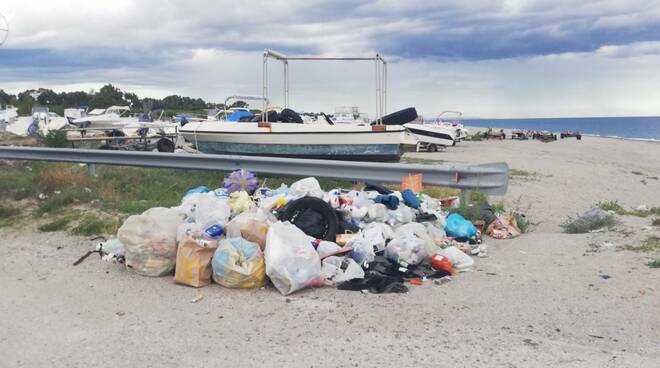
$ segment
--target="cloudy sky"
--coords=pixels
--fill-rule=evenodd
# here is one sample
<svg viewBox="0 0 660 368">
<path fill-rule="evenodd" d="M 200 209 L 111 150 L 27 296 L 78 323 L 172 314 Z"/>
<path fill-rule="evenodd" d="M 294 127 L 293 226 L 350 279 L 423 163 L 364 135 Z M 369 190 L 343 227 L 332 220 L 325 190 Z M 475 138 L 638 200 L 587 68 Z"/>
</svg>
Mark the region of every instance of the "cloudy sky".
<svg viewBox="0 0 660 368">
<path fill-rule="evenodd" d="M 163 97 L 173 93 L 222 102 L 227 94 L 261 94 L 261 52 L 268 47 L 291 55 L 370 56 L 380 52 L 389 63 L 388 111 L 413 105 L 428 118 L 446 109 L 463 111 L 465 115 L 484 117 L 526 117 L 660 115 L 660 0 L 605 0 L 565 1 L 561 0 L 361 1 L 331 0 L 252 1 L 184 0 L 2 0 L 0 10 L 9 22 L 10 34 L 5 44 L 0 47 L 0 88 L 13 92 L 44 86 L 58 90 L 96 89 L 109 82 L 144 96 Z M 307 111 L 333 111 L 335 106 L 358 105 L 367 112 L 375 113 L 375 75 L 372 63 L 291 62 L 291 107 Z M 272 102 L 281 103 L 281 66 L 270 63 Z"/>
</svg>

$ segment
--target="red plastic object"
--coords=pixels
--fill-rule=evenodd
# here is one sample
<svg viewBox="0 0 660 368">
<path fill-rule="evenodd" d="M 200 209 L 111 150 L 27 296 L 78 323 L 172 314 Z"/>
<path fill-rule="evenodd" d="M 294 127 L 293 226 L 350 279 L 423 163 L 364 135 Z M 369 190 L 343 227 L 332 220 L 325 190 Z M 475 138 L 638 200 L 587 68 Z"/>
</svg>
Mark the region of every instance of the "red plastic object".
<svg viewBox="0 0 660 368">
<path fill-rule="evenodd" d="M 443 270 L 448 272 L 451 273 L 453 272 L 453 266 L 451 262 L 445 257 L 439 254 L 433 254 L 431 258 L 431 264 L 433 269 L 438 270 Z"/>
</svg>

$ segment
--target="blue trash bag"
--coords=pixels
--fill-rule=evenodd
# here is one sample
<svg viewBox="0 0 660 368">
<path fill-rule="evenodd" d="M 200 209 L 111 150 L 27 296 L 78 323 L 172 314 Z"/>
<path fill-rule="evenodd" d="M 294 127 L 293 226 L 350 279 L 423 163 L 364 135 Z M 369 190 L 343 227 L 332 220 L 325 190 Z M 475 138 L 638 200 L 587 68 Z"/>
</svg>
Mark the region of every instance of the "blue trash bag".
<svg viewBox="0 0 660 368">
<path fill-rule="evenodd" d="M 418 209 L 420 205 L 420 202 L 417 196 L 412 190 L 408 189 L 401 191 L 401 193 L 402 197 L 405 204 L 410 207 L 416 209 Z"/>
<path fill-rule="evenodd" d="M 399 200 L 396 196 L 392 195 L 378 195 L 374 200 L 375 203 L 379 203 L 384 204 L 387 208 L 391 210 L 395 210 L 398 208 L 399 204 Z"/>
<path fill-rule="evenodd" d="M 457 238 L 470 238 L 476 236 L 477 230 L 473 224 L 458 213 L 453 213 L 448 216 L 446 220 L 445 229 L 447 236 Z"/>
</svg>

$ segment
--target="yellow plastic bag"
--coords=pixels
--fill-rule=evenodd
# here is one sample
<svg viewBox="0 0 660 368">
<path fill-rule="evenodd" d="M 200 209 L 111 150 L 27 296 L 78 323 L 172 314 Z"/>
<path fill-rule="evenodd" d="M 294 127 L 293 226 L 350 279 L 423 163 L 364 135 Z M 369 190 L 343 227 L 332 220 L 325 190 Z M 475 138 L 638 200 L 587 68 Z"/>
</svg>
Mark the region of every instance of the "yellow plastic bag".
<svg viewBox="0 0 660 368">
<path fill-rule="evenodd" d="M 201 287 L 210 284 L 212 275 L 212 270 L 211 261 L 216 250 L 217 245 L 216 241 L 199 243 L 192 239 L 188 239 L 180 246 L 177 252 L 176 264 L 174 281 L 178 283 L 195 287 Z"/>
<path fill-rule="evenodd" d="M 231 213 L 235 215 L 247 211 L 255 205 L 252 199 L 247 192 L 243 191 L 239 191 L 237 192 L 233 192 L 230 196 L 228 203 L 229 208 L 231 209 Z"/>
</svg>

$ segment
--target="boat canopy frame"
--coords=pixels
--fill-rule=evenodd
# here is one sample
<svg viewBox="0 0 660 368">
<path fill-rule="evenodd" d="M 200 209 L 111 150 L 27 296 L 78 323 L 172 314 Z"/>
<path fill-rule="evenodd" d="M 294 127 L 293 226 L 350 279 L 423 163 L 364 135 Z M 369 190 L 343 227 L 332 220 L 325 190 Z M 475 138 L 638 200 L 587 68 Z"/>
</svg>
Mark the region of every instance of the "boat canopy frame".
<svg viewBox="0 0 660 368">
<path fill-rule="evenodd" d="M 289 108 L 289 61 L 368 61 L 374 63 L 376 86 L 376 105 L 377 123 L 382 125 L 382 118 L 387 112 L 387 63 L 379 53 L 372 57 L 325 57 L 303 56 L 288 56 L 282 53 L 265 48 L 263 55 L 262 88 L 264 103 L 262 111 L 266 111 L 268 106 L 268 59 L 272 59 L 283 62 L 284 82 L 283 90 L 284 100 L 284 107 Z M 265 122 L 266 118 L 266 114 L 262 112 L 262 121 Z"/>
</svg>

